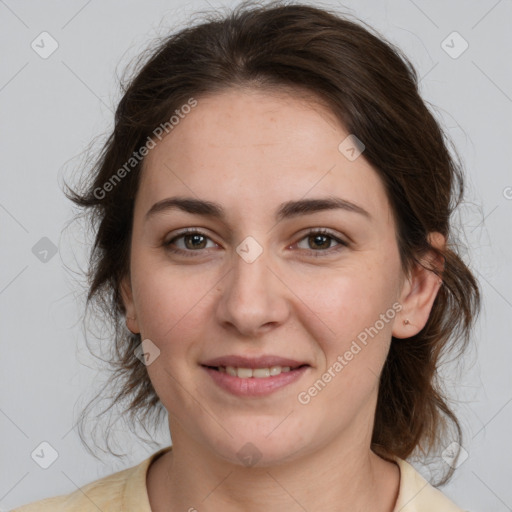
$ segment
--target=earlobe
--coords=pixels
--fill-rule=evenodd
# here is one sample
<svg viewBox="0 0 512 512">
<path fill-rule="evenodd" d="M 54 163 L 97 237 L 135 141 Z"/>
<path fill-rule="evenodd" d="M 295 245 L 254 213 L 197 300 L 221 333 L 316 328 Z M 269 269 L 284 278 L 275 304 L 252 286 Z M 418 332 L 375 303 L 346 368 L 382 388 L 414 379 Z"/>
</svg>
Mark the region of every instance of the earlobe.
<svg viewBox="0 0 512 512">
<path fill-rule="evenodd" d="M 124 307 L 126 312 L 125 316 L 125 320 L 127 328 L 134 334 L 140 333 L 140 331 L 137 319 L 131 284 L 129 276 L 125 276 L 122 280 L 120 284 L 120 289 Z"/>
<path fill-rule="evenodd" d="M 405 280 L 402 290 L 401 299 L 402 310 L 393 327 L 392 334 L 394 338 L 408 338 L 415 335 L 423 329 L 427 322 L 433 305 L 438 292 L 443 281 L 431 269 L 436 269 L 441 275 L 444 267 L 444 261 L 439 261 L 440 257 L 430 250 L 427 255 L 421 260 L 421 264 L 417 263 L 412 271 L 408 279 Z M 444 247 L 445 241 L 444 236 L 439 233 L 431 233 L 429 238 L 432 245 L 438 248 Z"/>
</svg>

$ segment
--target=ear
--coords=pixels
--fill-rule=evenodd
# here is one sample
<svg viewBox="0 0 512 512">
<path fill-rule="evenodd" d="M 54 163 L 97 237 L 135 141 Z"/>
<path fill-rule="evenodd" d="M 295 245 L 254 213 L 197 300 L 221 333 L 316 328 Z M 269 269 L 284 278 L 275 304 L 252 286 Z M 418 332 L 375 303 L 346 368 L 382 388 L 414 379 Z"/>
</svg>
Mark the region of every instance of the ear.
<svg viewBox="0 0 512 512">
<path fill-rule="evenodd" d="M 396 338 L 408 338 L 420 332 L 427 323 L 433 304 L 442 283 L 441 279 L 432 271 L 427 268 L 436 268 L 442 274 L 444 267 L 444 261 L 430 249 L 421 259 L 422 265 L 416 264 L 411 271 L 411 275 L 405 279 L 402 287 L 399 302 L 403 307 L 393 326 L 392 335 Z M 429 241 L 431 245 L 440 249 L 445 246 L 446 240 L 442 233 L 432 232 L 429 236 Z"/>
<path fill-rule="evenodd" d="M 121 281 L 120 285 L 120 289 L 123 302 L 126 312 L 125 317 L 126 325 L 130 331 L 134 334 L 140 333 L 140 329 L 138 324 L 133 296 L 131 283 L 130 276 L 126 275 Z"/>
</svg>

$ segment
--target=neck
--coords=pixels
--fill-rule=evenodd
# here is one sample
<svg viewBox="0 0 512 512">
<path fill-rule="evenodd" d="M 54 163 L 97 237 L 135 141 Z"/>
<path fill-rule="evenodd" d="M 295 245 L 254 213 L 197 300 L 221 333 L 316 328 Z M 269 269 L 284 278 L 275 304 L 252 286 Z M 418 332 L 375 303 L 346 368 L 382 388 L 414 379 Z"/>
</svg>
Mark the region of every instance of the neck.
<svg viewBox="0 0 512 512">
<path fill-rule="evenodd" d="M 194 442 L 180 429 L 173 428 L 173 449 L 157 460 L 151 468 L 153 475 L 151 479 L 148 471 L 148 490 L 152 511 L 175 510 L 210 512 L 218 511 L 231 512 L 242 510 L 249 512 L 265 510 L 269 512 L 288 510 L 318 510 L 344 512 L 359 510 L 372 510 L 376 512 L 392 512 L 397 498 L 400 478 L 398 466 L 379 457 L 371 451 L 369 442 L 356 444 L 343 439 L 338 439 L 287 463 L 265 467 L 247 467 L 233 464 L 221 459 Z"/>
</svg>

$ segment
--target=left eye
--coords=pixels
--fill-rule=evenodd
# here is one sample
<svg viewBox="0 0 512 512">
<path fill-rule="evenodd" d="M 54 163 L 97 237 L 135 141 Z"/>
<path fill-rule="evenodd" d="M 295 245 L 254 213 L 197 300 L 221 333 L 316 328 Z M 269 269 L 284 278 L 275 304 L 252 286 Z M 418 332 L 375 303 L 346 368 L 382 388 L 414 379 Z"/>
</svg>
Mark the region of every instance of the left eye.
<svg viewBox="0 0 512 512">
<path fill-rule="evenodd" d="M 314 252 L 324 252 L 328 249 L 332 248 L 331 244 L 334 240 L 339 245 L 343 246 L 347 246 L 348 244 L 334 235 L 327 231 L 322 230 L 316 231 L 311 231 L 304 237 L 301 240 L 296 246 L 300 246 L 300 242 L 305 241 L 309 247 L 301 247 Z"/>
</svg>

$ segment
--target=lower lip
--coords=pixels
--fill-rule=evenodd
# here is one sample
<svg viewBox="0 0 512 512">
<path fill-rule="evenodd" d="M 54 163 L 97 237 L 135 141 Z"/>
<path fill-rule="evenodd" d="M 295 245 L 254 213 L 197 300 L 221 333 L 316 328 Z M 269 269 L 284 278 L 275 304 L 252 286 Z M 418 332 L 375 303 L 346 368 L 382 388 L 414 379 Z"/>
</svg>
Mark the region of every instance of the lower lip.
<svg viewBox="0 0 512 512">
<path fill-rule="evenodd" d="M 266 396 L 298 380 L 310 367 L 306 366 L 295 369 L 288 372 L 283 372 L 278 375 L 262 378 L 240 378 L 208 367 L 202 366 L 218 386 L 227 391 L 237 396 L 245 397 L 252 396 Z"/>
</svg>

